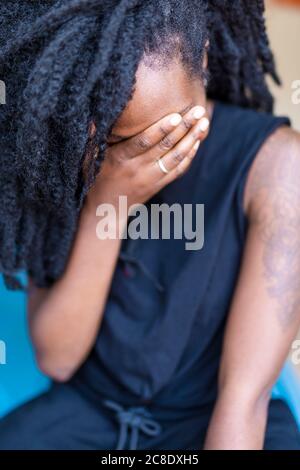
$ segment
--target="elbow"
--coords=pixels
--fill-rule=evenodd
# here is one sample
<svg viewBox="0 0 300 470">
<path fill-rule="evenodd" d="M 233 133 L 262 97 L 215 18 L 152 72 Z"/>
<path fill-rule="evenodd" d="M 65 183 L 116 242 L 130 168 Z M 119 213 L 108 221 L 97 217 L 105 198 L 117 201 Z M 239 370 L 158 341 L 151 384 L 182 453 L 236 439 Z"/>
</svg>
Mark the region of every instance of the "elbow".
<svg viewBox="0 0 300 470">
<path fill-rule="evenodd" d="M 73 364 L 66 362 L 62 361 L 58 361 L 48 357 L 44 354 L 40 354 L 36 354 L 36 359 L 37 365 L 40 371 L 45 375 L 56 382 L 64 383 L 69 381 L 75 373 L 76 369 Z"/>
<path fill-rule="evenodd" d="M 264 415 L 267 413 L 272 391 L 272 386 L 267 385 L 263 386 L 259 386 L 251 381 L 244 381 L 240 379 L 239 381 L 228 381 L 221 382 L 219 389 L 219 396 L 225 397 L 228 402 L 234 403 L 237 408 L 247 410 L 252 414 L 253 413 L 260 415 Z"/>
</svg>

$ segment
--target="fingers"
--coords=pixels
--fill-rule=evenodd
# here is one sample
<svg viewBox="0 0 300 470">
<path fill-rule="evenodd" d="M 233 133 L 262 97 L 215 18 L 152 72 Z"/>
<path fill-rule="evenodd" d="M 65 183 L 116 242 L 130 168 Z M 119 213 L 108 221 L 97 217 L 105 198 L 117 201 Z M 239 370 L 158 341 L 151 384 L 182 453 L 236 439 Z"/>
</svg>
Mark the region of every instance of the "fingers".
<svg viewBox="0 0 300 470">
<path fill-rule="evenodd" d="M 170 171 L 177 167 L 187 156 L 197 142 L 200 144 L 200 139 L 204 138 L 203 133 L 207 131 L 209 123 L 205 117 L 205 121 L 201 120 L 198 124 L 195 125 L 192 132 L 191 132 L 184 138 L 173 148 L 166 154 L 162 158 L 164 165 L 168 171 Z"/>
<path fill-rule="evenodd" d="M 201 106 L 196 106 L 186 113 L 183 117 L 176 113 L 163 119 L 149 128 L 139 135 L 118 144 L 111 145 L 111 154 L 109 160 L 111 164 L 116 163 L 116 168 L 121 168 L 123 172 L 126 170 L 132 175 L 140 174 L 144 182 L 144 186 L 151 182 L 152 189 L 158 190 L 171 182 L 184 173 L 188 169 L 196 154 L 201 141 L 205 139 L 208 133 L 210 124 L 205 109 Z"/>
<path fill-rule="evenodd" d="M 173 148 L 167 153 L 163 156 L 156 160 L 156 171 L 160 177 L 165 177 L 166 172 L 171 172 L 177 167 L 181 168 L 181 164 L 185 159 L 190 157 L 191 152 L 197 151 L 199 147 L 201 139 L 205 137 L 208 131 L 209 126 L 209 122 L 206 117 L 201 119 L 181 141 Z M 161 163 L 157 164 L 158 160 Z M 155 161 L 153 159 L 153 164 Z"/>
<path fill-rule="evenodd" d="M 177 127 L 172 132 L 167 135 L 156 144 L 151 150 L 146 153 L 147 157 L 150 161 L 159 158 L 168 153 L 171 149 L 175 148 L 179 141 L 180 141 L 192 130 L 196 123 L 203 120 L 205 115 L 205 109 L 201 106 L 196 106 L 183 116 L 183 118 Z"/>
<path fill-rule="evenodd" d="M 193 126 L 196 122 L 204 116 L 206 110 L 201 106 L 196 106 L 182 117 L 179 113 L 175 113 L 162 119 L 141 133 L 123 142 L 114 145 L 114 150 L 120 159 L 127 159 L 136 157 L 140 155 L 145 155 L 150 161 L 159 156 L 161 156 L 170 150 Z"/>
<path fill-rule="evenodd" d="M 192 162 L 197 154 L 200 145 L 200 141 L 197 141 L 193 147 L 193 148 L 188 154 L 184 160 L 173 170 L 173 175 L 171 171 L 171 176 L 177 177 L 182 175 L 187 172 Z"/>
<path fill-rule="evenodd" d="M 200 141 L 199 140 L 195 142 L 192 148 L 187 154 L 185 158 L 171 171 L 162 178 L 161 177 L 160 183 L 162 187 L 166 186 L 167 185 L 188 171 L 192 162 L 197 154 L 200 145 Z"/>
<path fill-rule="evenodd" d="M 182 115 L 175 113 L 164 118 L 147 129 L 141 133 L 129 139 L 122 143 L 114 145 L 114 149 L 120 154 L 121 151 L 121 157 L 125 159 L 133 158 L 148 151 L 159 142 L 165 138 L 179 125 L 182 120 Z"/>
</svg>

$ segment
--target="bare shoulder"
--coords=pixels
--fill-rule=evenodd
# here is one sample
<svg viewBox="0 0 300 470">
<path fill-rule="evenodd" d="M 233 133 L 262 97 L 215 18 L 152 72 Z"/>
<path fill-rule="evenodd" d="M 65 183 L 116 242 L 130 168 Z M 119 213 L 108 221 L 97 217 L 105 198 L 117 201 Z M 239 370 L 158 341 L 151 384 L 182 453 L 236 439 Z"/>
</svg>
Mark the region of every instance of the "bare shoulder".
<svg viewBox="0 0 300 470">
<path fill-rule="evenodd" d="M 278 216 L 287 218 L 292 208 L 300 214 L 300 133 L 286 126 L 276 130 L 266 141 L 259 151 L 249 172 L 245 189 L 244 198 L 244 205 L 245 211 L 250 220 L 262 222 L 262 218 L 267 209 L 275 211 Z"/>
<path fill-rule="evenodd" d="M 280 128 L 267 140 L 256 157 L 249 174 L 246 186 L 245 199 L 246 209 L 255 246 L 262 257 L 263 274 L 267 285 L 269 295 L 276 301 L 278 309 L 278 317 L 283 328 L 287 328 L 299 321 L 300 309 L 300 293 L 299 289 L 300 269 L 300 134 L 288 128 Z"/>
</svg>

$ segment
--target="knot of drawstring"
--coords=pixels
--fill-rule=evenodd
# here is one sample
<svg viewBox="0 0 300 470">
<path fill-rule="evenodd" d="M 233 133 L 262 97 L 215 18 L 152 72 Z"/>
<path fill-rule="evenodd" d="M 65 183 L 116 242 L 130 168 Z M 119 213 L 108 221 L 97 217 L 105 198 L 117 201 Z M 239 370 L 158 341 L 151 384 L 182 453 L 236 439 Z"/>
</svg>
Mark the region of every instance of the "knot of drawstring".
<svg viewBox="0 0 300 470">
<path fill-rule="evenodd" d="M 143 407 L 131 407 L 126 409 L 119 404 L 111 400 L 104 400 L 103 405 L 116 412 L 115 413 L 116 418 L 120 425 L 119 437 L 116 450 L 125 450 L 125 446 L 131 430 L 131 433 L 129 443 L 129 450 L 136 450 L 140 431 L 149 436 L 157 436 L 161 431 L 161 427 L 159 423 L 153 419 L 151 413 Z"/>
</svg>

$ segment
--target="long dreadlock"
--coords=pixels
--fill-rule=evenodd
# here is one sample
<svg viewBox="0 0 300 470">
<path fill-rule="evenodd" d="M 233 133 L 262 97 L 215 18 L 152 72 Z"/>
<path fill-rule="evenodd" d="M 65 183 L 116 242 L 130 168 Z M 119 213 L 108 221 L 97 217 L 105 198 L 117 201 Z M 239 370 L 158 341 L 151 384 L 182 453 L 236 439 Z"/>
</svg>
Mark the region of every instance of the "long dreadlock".
<svg viewBox="0 0 300 470">
<path fill-rule="evenodd" d="M 186 2 L 179 0 L 30 0 L 26 2 L 14 0 L 3 2 L 0 7 L 0 77 L 7 85 L 7 105 L 0 107 L 0 174 L 1 182 L 0 205 L 0 270 L 4 275 L 7 285 L 12 288 L 20 287 L 14 274 L 26 269 L 37 286 L 50 286 L 63 272 L 71 247 L 84 198 L 98 171 L 105 151 L 107 138 L 113 125 L 133 94 L 136 70 L 143 57 L 152 55 L 168 60 L 179 52 L 183 63 L 192 75 L 203 77 L 202 65 L 207 40 L 210 44 L 208 96 L 212 98 L 243 106 L 266 111 L 272 111 L 273 100 L 265 81 L 267 74 L 278 82 L 265 28 L 263 0 L 190 0 Z M 100 149 L 96 158 L 90 158 L 87 179 L 82 176 L 83 161 L 90 144 L 89 127 L 93 119 L 97 130 L 92 143 Z"/>
</svg>

